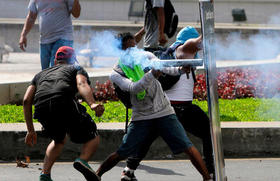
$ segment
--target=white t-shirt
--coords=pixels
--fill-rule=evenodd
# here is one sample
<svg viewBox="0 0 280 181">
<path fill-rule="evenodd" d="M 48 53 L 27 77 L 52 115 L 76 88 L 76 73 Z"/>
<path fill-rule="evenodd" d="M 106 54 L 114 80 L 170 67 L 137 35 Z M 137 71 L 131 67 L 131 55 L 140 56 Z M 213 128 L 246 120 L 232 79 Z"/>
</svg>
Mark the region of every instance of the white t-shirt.
<svg viewBox="0 0 280 181">
<path fill-rule="evenodd" d="M 171 101 L 192 101 L 193 99 L 194 79 L 193 81 L 192 73 L 190 71 L 189 75 L 189 79 L 188 80 L 186 74 L 182 74 L 180 77 L 179 81 L 175 84 L 168 90 L 165 91 L 166 94 Z"/>
<path fill-rule="evenodd" d="M 188 79 L 186 74 L 182 74 L 180 77 L 179 81 L 174 84 L 170 89 L 165 91 L 165 92 L 168 97 L 170 101 L 192 101 L 193 99 L 193 98 L 194 80 L 192 74 L 192 72 L 190 72 L 189 75 L 189 79 Z M 174 56 L 175 58 L 176 56 L 176 49 L 173 54 Z"/>
</svg>

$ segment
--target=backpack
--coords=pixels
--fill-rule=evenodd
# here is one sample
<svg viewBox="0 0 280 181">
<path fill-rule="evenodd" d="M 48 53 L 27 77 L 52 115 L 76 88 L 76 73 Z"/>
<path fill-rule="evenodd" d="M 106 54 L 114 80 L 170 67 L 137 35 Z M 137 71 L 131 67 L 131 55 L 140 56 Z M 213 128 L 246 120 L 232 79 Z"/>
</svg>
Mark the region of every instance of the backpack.
<svg viewBox="0 0 280 181">
<path fill-rule="evenodd" d="M 127 133 L 127 128 L 129 119 L 128 116 L 128 108 L 129 110 L 132 106 L 130 98 L 130 93 L 127 91 L 123 91 L 119 86 L 114 83 L 113 82 L 114 89 L 115 87 L 115 92 L 117 96 L 124 105 L 126 108 L 126 118 L 125 129 L 125 133 Z M 174 76 L 166 74 L 164 76 L 160 76 L 158 80 L 160 82 L 163 89 L 163 90 L 167 90 L 171 88 L 180 78 L 180 75 Z M 173 53 L 177 47 L 173 47 L 173 48 L 170 47 L 166 50 L 158 50 L 154 52 L 153 53 L 160 59 L 174 59 Z M 114 72 L 115 71 L 125 77 L 127 77 L 118 64 L 113 67 Z M 144 72 L 148 72 L 149 70 L 150 69 L 145 69 Z"/>
<path fill-rule="evenodd" d="M 164 91 L 169 89 L 175 84 L 179 81 L 180 77 L 180 75 L 172 75 L 164 74 L 158 78 L 158 80 L 161 84 L 162 88 Z M 175 47 L 169 47 L 166 51 L 158 50 L 152 53 L 156 56 L 160 59 L 163 60 L 171 59 L 175 59 L 173 53 L 177 47 L 177 46 Z"/>
<path fill-rule="evenodd" d="M 130 98 L 130 93 L 127 91 L 123 91 L 119 86 L 114 83 L 113 82 L 114 89 L 115 87 L 115 92 L 117 96 L 124 105 L 126 108 L 126 118 L 125 129 L 125 133 L 127 133 L 127 128 L 129 119 L 128 114 L 128 108 L 129 110 L 132 106 Z M 120 74 L 121 75 L 125 77 L 127 77 L 118 64 L 114 66 L 113 70 Z"/>
<path fill-rule="evenodd" d="M 177 15 L 173 6 L 170 0 L 165 0 L 164 10 L 165 14 L 165 23 L 164 32 L 168 37 L 169 38 L 173 37 L 176 32 L 179 20 L 178 15 Z"/>
<path fill-rule="evenodd" d="M 130 93 L 127 91 L 125 91 L 121 90 L 119 86 L 117 86 L 114 82 L 113 85 L 114 86 L 117 97 L 119 98 L 126 108 L 131 108 L 132 106 L 130 98 Z M 113 70 L 120 74 L 121 75 L 125 77 L 127 77 L 118 64 L 114 66 Z"/>
<path fill-rule="evenodd" d="M 160 82 L 162 87 L 164 91 L 169 89 L 180 79 L 180 75 L 175 76 L 171 75 L 165 74 L 164 75 L 159 77 L 158 81 Z M 123 91 L 119 86 L 114 83 L 113 84 L 117 96 L 124 105 L 128 109 L 132 107 L 132 106 L 130 98 L 130 93 L 127 91 Z M 177 47 L 177 46 L 172 48 L 170 47 L 166 50 L 158 50 L 152 53 L 160 59 L 175 59 L 175 56 L 174 58 L 173 53 Z M 114 71 L 127 78 L 127 77 L 121 68 L 117 63 L 113 68 Z M 150 69 L 145 69 L 144 72 L 148 72 L 149 70 Z"/>
<path fill-rule="evenodd" d="M 176 32 L 179 20 L 178 15 L 177 15 L 173 6 L 170 0 L 165 0 L 164 8 L 165 18 L 165 23 L 164 32 L 168 37 L 169 38 L 173 37 Z M 152 5 L 151 0 L 146 0 L 146 1 L 150 8 L 152 7 Z"/>
</svg>

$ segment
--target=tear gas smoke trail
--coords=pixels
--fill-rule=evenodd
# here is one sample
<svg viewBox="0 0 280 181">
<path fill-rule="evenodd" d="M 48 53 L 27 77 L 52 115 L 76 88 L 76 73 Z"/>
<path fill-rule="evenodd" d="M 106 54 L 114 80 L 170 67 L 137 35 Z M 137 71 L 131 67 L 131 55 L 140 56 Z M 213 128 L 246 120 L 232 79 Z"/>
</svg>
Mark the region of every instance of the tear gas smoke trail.
<svg viewBox="0 0 280 181">
<path fill-rule="evenodd" d="M 121 46 L 121 42 L 120 40 L 115 37 L 117 37 L 117 33 L 112 31 L 104 31 L 102 32 L 93 32 L 90 39 L 89 43 L 81 46 L 78 47 L 80 47 L 77 51 L 77 52 L 81 52 L 78 50 L 87 49 L 91 49 L 92 51 L 92 55 L 96 57 L 104 57 L 108 56 L 115 57 L 119 57 L 123 64 L 127 65 L 132 67 L 135 64 L 141 64 L 142 68 L 151 67 L 155 67 L 159 68 L 160 66 L 161 65 L 155 66 L 154 65 L 153 61 L 150 61 L 145 51 L 136 47 L 130 48 L 126 50 L 125 51 L 120 48 Z"/>
<path fill-rule="evenodd" d="M 132 67 L 135 65 L 139 64 L 141 65 L 143 69 L 149 68 L 149 69 L 153 68 L 155 69 L 162 70 L 166 68 L 167 67 L 175 67 L 191 65 L 192 66 L 202 66 L 203 64 L 203 60 L 201 59 L 191 59 L 169 60 L 160 60 L 151 53 L 150 52 L 146 52 L 142 50 L 135 47 L 127 49 L 120 58 L 121 62 L 126 65 Z"/>
<path fill-rule="evenodd" d="M 87 46 L 92 50 L 93 50 L 92 55 L 96 57 L 108 56 L 115 57 L 119 57 L 123 64 L 128 66 L 133 67 L 134 64 L 139 64 L 141 65 L 143 69 L 148 68 L 153 68 L 161 70 L 165 67 L 170 66 L 177 66 L 177 64 L 173 62 L 169 62 L 168 66 L 166 62 L 158 62 L 156 57 L 152 54 L 136 47 L 133 47 L 128 49 L 124 51 L 124 50 L 120 49 L 121 45 L 121 41 L 120 40 L 116 38 L 117 33 L 116 32 L 108 31 L 104 31 L 102 32 L 95 32 L 92 34 L 92 38 L 90 40 L 89 45 L 88 45 L 81 46 L 84 48 Z M 200 63 L 196 61 L 191 62 L 190 60 L 188 63 L 189 64 L 195 65 Z M 186 61 L 183 63 L 186 64 Z"/>
<path fill-rule="evenodd" d="M 94 33 L 90 41 L 90 46 L 94 49 L 96 50 L 95 55 L 96 56 L 106 56 L 119 57 L 123 51 L 120 49 L 121 43 L 121 41 L 116 38 L 116 34 L 118 33 L 111 31 L 104 31 L 102 32 L 98 32 Z"/>
<path fill-rule="evenodd" d="M 120 57 L 121 62 L 125 65 L 132 67 L 135 65 L 141 65 L 141 66 L 143 69 L 148 68 L 162 69 L 163 67 L 163 65 L 157 62 L 157 58 L 150 53 L 136 47 L 132 47 L 123 52 L 121 56 Z"/>
</svg>

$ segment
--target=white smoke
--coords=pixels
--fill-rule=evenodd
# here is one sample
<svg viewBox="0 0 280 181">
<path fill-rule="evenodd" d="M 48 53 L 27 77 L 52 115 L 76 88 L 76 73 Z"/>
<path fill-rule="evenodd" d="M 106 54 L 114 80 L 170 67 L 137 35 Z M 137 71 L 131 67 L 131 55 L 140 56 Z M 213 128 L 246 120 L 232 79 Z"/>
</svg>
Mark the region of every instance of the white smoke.
<svg viewBox="0 0 280 181">
<path fill-rule="evenodd" d="M 120 40 L 116 38 L 117 34 L 116 32 L 110 31 L 105 31 L 101 32 L 96 32 L 92 34 L 90 42 L 90 46 L 94 51 L 95 49 L 95 56 L 108 56 L 119 57 L 121 54 L 122 50 L 120 49 L 121 43 L 121 41 Z"/>
<path fill-rule="evenodd" d="M 280 32 L 272 29 L 270 30 L 266 30 L 264 29 L 255 34 L 243 34 L 240 32 L 234 32 L 229 34 L 226 38 L 216 37 L 215 44 L 216 56 L 216 60 L 262 60 L 263 64 L 256 66 L 250 65 L 249 68 L 257 69 L 258 73 L 253 75 L 245 74 L 247 78 L 248 85 L 256 85 L 256 90 L 255 94 L 268 99 L 262 99 L 262 102 L 255 112 L 256 115 L 262 115 L 263 121 L 279 120 L 279 106 L 274 106 L 276 101 L 279 103 L 280 94 L 279 96 L 280 90 L 279 76 L 280 74 L 280 62 L 273 64 L 269 65 L 264 61 L 271 59 L 278 59 L 280 52 Z M 280 13 L 278 15 L 271 17 L 267 24 L 280 25 Z M 250 74 L 250 71 L 246 72 Z M 244 81 L 246 79 L 241 79 Z"/>
<path fill-rule="evenodd" d="M 215 44 L 216 52 L 216 60 L 254 60 L 275 59 L 280 53 L 280 31 L 273 28 L 277 26 L 280 27 L 280 13 L 269 18 L 268 22 L 266 23 L 268 27 L 271 27 L 271 29 L 267 28 L 259 29 L 257 33 L 253 34 L 249 34 L 245 32 L 246 33 L 237 32 L 233 32 L 224 38 L 220 37 L 221 36 L 216 36 Z M 253 30 L 250 31 L 254 32 Z"/>
<path fill-rule="evenodd" d="M 271 17 L 270 17 L 267 23 L 268 24 L 276 25 L 280 26 L 280 13 L 279 13 L 275 15 Z"/>
<path fill-rule="evenodd" d="M 261 31 L 257 34 L 249 35 L 249 37 L 245 37 L 239 32 L 235 32 L 231 33 L 224 39 L 217 37 L 215 42 L 216 56 L 216 60 L 254 60 L 275 59 L 280 53 L 280 32 L 270 31 Z"/>
<path fill-rule="evenodd" d="M 90 56 L 98 58 L 103 57 L 111 57 L 112 61 L 119 60 L 121 60 L 123 64 L 132 67 L 137 64 L 141 65 L 143 69 L 147 68 L 151 68 L 153 67 L 159 69 L 163 68 L 163 65 L 154 61 L 150 60 L 150 56 L 146 55 L 149 54 L 143 50 L 136 47 L 130 48 L 125 51 L 121 49 L 121 40 L 117 38 L 117 32 L 109 31 L 104 31 L 100 32 L 92 32 L 89 39 L 86 43 L 79 45 L 77 45 L 76 50 L 77 53 L 78 51 L 78 55 L 86 56 L 90 57 Z M 94 63 L 97 63 L 93 61 L 93 66 L 95 66 Z"/>
<path fill-rule="evenodd" d="M 117 34 L 116 32 L 112 31 L 92 31 L 88 28 L 84 27 L 78 33 L 79 40 L 80 44 L 79 43 L 75 43 L 75 49 L 79 58 L 79 62 L 84 66 L 92 66 L 97 68 L 100 67 L 112 67 L 116 62 L 118 58 L 121 54 L 122 50 L 119 48 L 121 44 L 120 40 L 116 38 Z"/>
</svg>

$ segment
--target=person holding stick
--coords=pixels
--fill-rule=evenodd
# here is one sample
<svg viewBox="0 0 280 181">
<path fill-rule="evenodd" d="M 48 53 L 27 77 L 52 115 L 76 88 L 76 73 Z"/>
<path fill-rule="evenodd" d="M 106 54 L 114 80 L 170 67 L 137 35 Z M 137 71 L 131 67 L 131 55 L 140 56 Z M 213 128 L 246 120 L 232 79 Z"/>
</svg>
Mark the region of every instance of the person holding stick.
<svg viewBox="0 0 280 181">
<path fill-rule="evenodd" d="M 208 117 L 205 113 L 201 108 L 194 104 L 192 104 L 193 97 L 193 93 L 195 78 L 193 67 L 188 67 L 186 76 L 185 74 L 181 75 L 177 82 L 165 91 L 166 94 L 170 100 L 171 104 L 175 111 L 176 115 L 186 131 L 198 137 L 202 140 L 203 146 L 203 153 L 205 162 L 208 170 L 211 176 L 214 177 L 215 170 L 214 169 L 213 151 L 212 144 L 210 128 L 210 122 Z M 192 59 L 197 57 L 197 53 L 202 47 L 202 38 L 194 27 L 190 26 L 187 26 L 180 31 L 177 35 L 176 40 L 167 51 L 172 51 L 176 59 Z M 121 181 L 137 181 L 134 172 L 139 165 L 140 161 L 144 158 L 148 151 L 153 141 L 151 138 L 151 141 L 146 143 L 142 148 L 141 151 L 134 156 L 127 159 L 127 165 L 124 169 L 121 176 Z M 127 48 L 132 45 L 125 41 L 123 46 Z M 163 79 L 165 77 L 160 77 Z M 156 138 L 156 135 L 153 137 Z"/>
</svg>

